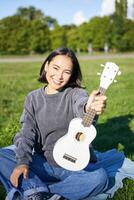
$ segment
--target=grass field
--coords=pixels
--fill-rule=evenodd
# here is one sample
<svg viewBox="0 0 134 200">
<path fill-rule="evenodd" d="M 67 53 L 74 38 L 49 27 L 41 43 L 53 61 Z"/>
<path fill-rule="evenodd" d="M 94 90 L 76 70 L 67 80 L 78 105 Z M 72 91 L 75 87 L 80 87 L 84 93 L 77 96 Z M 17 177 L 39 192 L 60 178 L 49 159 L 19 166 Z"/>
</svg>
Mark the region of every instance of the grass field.
<svg viewBox="0 0 134 200">
<path fill-rule="evenodd" d="M 119 58 L 121 59 L 115 58 L 117 59 L 109 59 L 109 61 L 115 62 L 119 65 L 122 72 L 122 76 L 117 77 L 118 82 L 116 84 L 112 84 L 107 91 L 106 94 L 108 98 L 107 103 L 107 107 L 104 113 L 100 116 L 97 127 L 98 133 L 97 137 L 94 142 L 94 145 L 97 150 L 104 151 L 112 148 L 116 148 L 124 151 L 126 156 L 134 161 L 134 90 L 133 92 L 134 84 L 134 59 L 130 58 Z M 5 146 L 11 144 L 14 136 L 19 129 L 19 120 L 23 107 L 24 99 L 26 94 L 30 91 L 39 87 L 42 87 L 42 84 L 38 83 L 37 79 L 41 63 L 41 62 L 30 62 L 26 63 L 0 63 L 0 130 L 0 147 Z M 83 82 L 90 94 L 92 89 L 97 89 L 99 85 L 99 77 L 96 75 L 98 71 L 102 71 L 100 64 L 105 62 L 108 60 L 105 59 L 101 60 L 82 60 L 80 61 L 84 79 Z M 125 180 L 123 189 L 120 189 L 114 196 L 113 200 L 134 200 L 134 181 L 130 180 Z M 2 187 L 0 187 L 0 200 L 4 200 L 4 191 Z"/>
</svg>

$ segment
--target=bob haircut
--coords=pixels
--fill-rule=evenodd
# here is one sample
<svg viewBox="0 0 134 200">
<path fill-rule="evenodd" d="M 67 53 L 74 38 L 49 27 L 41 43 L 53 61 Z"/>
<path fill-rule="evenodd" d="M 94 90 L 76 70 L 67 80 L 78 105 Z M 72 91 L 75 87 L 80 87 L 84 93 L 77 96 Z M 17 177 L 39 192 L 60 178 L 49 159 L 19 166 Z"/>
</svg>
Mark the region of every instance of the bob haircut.
<svg viewBox="0 0 134 200">
<path fill-rule="evenodd" d="M 75 57 L 75 53 L 71 50 L 72 49 L 66 48 L 62 47 L 64 48 L 59 48 L 55 50 L 51 53 L 48 56 L 45 60 L 41 67 L 40 71 L 40 75 L 38 79 L 38 81 L 44 83 L 48 83 L 46 77 L 46 73 L 44 69 L 44 68 L 47 62 L 49 64 L 53 59 L 55 57 L 59 55 L 63 55 L 67 56 L 71 59 L 73 67 L 72 74 L 69 80 L 69 81 L 65 87 L 69 87 L 67 86 L 73 87 L 77 87 L 81 88 L 82 75 L 79 63 L 76 56 Z"/>
</svg>

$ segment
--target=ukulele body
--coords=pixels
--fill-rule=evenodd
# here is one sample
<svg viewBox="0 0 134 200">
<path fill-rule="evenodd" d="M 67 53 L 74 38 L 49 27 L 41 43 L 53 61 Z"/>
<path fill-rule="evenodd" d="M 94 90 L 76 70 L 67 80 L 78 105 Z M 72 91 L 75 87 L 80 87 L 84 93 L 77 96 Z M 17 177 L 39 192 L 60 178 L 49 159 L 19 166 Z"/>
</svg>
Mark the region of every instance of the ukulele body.
<svg viewBox="0 0 134 200">
<path fill-rule="evenodd" d="M 75 171 L 81 170 L 82 169 L 86 167 L 89 162 L 90 158 L 89 146 L 90 144 L 96 136 L 96 130 L 94 126 L 92 125 L 88 126 L 90 127 L 85 127 L 82 123 L 82 119 L 80 118 L 73 118 L 69 124 L 68 133 L 59 139 L 55 144 L 53 151 L 53 156 L 57 164 L 62 167 L 68 170 Z"/>
</svg>

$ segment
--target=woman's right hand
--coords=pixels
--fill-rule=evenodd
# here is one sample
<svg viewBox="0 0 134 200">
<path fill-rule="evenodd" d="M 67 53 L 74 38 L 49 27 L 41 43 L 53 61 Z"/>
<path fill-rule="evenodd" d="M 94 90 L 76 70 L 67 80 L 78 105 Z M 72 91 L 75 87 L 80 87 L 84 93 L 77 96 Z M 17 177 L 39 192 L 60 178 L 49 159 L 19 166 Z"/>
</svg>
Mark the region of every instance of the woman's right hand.
<svg viewBox="0 0 134 200">
<path fill-rule="evenodd" d="M 29 167 L 26 165 L 17 165 L 19 166 L 15 167 L 10 177 L 10 180 L 11 182 L 14 187 L 18 187 L 18 182 L 20 175 L 24 175 L 23 176 L 24 179 L 28 178 Z"/>
</svg>

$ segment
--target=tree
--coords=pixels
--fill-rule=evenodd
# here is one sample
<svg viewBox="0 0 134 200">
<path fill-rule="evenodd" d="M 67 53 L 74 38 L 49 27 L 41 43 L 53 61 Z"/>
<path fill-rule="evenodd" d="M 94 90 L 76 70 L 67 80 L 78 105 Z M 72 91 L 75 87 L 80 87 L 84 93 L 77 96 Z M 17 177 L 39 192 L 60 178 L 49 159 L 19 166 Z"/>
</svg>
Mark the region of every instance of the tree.
<svg viewBox="0 0 134 200">
<path fill-rule="evenodd" d="M 104 44 L 107 42 L 109 45 L 111 40 L 110 35 L 110 18 L 108 17 L 93 17 L 89 22 L 85 23 L 84 23 L 78 27 L 78 44 L 79 48 L 83 51 L 87 51 L 88 49 L 89 44 L 92 44 L 93 49 L 98 50 L 102 50 L 104 48 Z"/>
<path fill-rule="evenodd" d="M 0 52 L 5 54 L 6 53 L 10 54 L 21 53 L 28 53 L 29 51 L 29 31 L 28 33 L 29 27 L 30 25 L 28 21 L 23 19 L 18 16 L 10 16 L 12 17 L 3 18 L 5 19 L 1 20 L 1 24 L 0 22 L 2 28 L 0 30 Z"/>
<path fill-rule="evenodd" d="M 67 46 L 75 51 L 77 51 L 78 47 L 79 49 L 78 44 L 79 37 L 78 34 L 78 28 L 75 26 L 73 25 L 69 27 L 67 31 Z"/>
<path fill-rule="evenodd" d="M 126 18 L 127 16 L 127 0 L 115 0 L 115 13 L 117 16 L 121 16 L 122 18 Z"/>
<path fill-rule="evenodd" d="M 0 34 L 0 52 L 3 54 L 27 54 L 32 52 L 41 53 L 42 53 L 49 50 L 50 48 L 50 43 L 49 30 L 47 25 L 43 22 L 39 20 L 34 20 L 30 21 L 19 16 L 14 16 L 10 17 L 7 17 L 0 21 L 0 27 L 1 25 Z"/>
<path fill-rule="evenodd" d="M 51 31 L 50 35 L 51 41 L 51 50 L 55 49 L 59 47 L 64 47 L 62 46 L 66 47 L 67 45 L 67 39 L 66 28 L 58 25 Z"/>
<path fill-rule="evenodd" d="M 33 20 L 42 20 L 40 21 L 44 20 L 45 17 L 42 11 L 38 9 L 34 8 L 36 7 L 31 6 L 27 8 L 26 7 L 22 7 L 18 8 L 17 13 L 16 11 L 16 15 L 28 20 L 32 21 Z"/>
<path fill-rule="evenodd" d="M 134 49 L 134 36 L 133 38 L 134 34 L 134 27 L 133 29 L 134 25 L 134 21 L 127 19 L 126 18 L 124 25 L 124 29 L 125 29 L 124 33 L 122 37 L 122 45 L 120 50 L 123 51 L 133 51 Z"/>
<path fill-rule="evenodd" d="M 114 48 L 119 51 L 122 51 L 120 50 L 124 49 L 124 44 L 122 35 L 123 36 L 125 32 L 125 23 L 127 15 L 127 0 L 116 0 L 115 3 L 115 13 L 111 16 L 112 28 L 112 42 L 113 48 Z"/>
<path fill-rule="evenodd" d="M 32 52 L 37 53 L 43 53 L 47 51 L 52 50 L 58 47 L 63 46 L 71 48 L 76 51 L 78 48 L 82 51 L 88 51 L 89 43 L 94 50 L 103 50 L 105 42 L 108 44 L 109 48 L 113 49 L 117 51 L 125 51 L 134 50 L 134 42 L 133 38 L 134 32 L 134 21 L 126 19 L 127 7 L 127 1 L 123 0 L 115 1 L 116 7 L 116 11 L 112 16 L 98 17 L 94 17 L 87 22 L 82 24 L 77 27 L 74 25 L 69 25 L 59 26 L 57 20 L 49 16 L 45 16 L 42 11 L 37 9 L 32 6 L 28 8 L 19 8 L 14 16 L 3 18 L 5 19 L 0 20 L 0 54 L 27 54 Z"/>
<path fill-rule="evenodd" d="M 53 30 L 58 24 L 57 20 L 56 19 L 49 16 L 46 16 L 45 19 L 50 30 Z"/>
<path fill-rule="evenodd" d="M 33 20 L 31 23 L 31 27 L 30 44 L 30 48 L 31 52 L 38 53 L 43 53 L 49 50 L 50 48 L 50 32 L 47 25 L 37 20 Z"/>
</svg>

